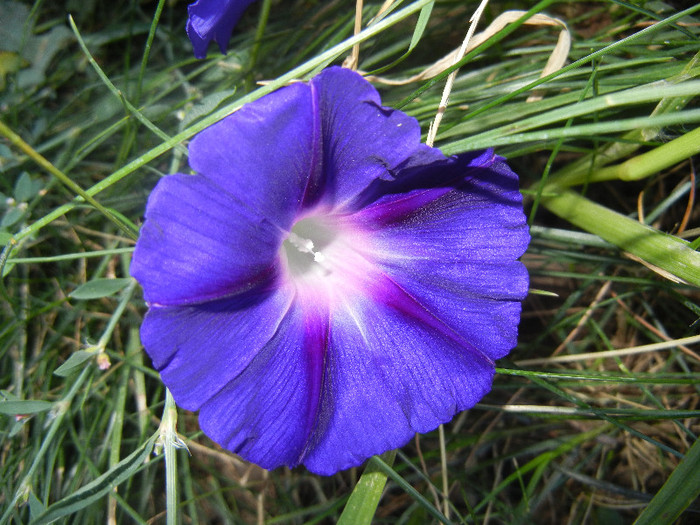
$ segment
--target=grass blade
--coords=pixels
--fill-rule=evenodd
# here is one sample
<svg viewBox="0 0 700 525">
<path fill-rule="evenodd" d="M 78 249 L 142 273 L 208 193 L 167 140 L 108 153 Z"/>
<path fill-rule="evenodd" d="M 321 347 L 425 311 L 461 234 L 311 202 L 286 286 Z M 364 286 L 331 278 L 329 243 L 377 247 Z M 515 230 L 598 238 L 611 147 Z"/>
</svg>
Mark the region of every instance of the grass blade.
<svg viewBox="0 0 700 525">
<path fill-rule="evenodd" d="M 634 523 L 636 525 L 660 525 L 673 523 L 680 515 L 700 494 L 700 440 L 696 440 L 684 458 L 670 476 L 656 495 Z"/>
<path fill-rule="evenodd" d="M 385 486 L 387 479 L 387 474 L 380 469 L 374 461 L 370 460 L 363 474 L 354 489 L 338 521 L 338 525 L 356 525 L 371 524 Z M 396 454 L 394 450 L 383 455 L 386 464 L 390 466 L 393 462 Z"/>
<path fill-rule="evenodd" d="M 91 504 L 108 493 L 116 486 L 131 477 L 134 473 L 143 463 L 151 452 L 157 435 L 154 435 L 131 454 L 108 471 L 69 496 L 53 504 L 42 514 L 32 521 L 32 525 L 41 525 L 50 523 L 58 519 L 71 514 Z"/>
</svg>

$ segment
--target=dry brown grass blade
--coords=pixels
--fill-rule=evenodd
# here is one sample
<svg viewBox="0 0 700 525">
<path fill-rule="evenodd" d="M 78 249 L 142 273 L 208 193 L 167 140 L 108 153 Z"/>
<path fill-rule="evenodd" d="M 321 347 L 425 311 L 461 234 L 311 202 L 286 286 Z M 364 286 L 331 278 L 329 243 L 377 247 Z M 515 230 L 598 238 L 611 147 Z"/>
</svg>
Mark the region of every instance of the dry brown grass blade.
<svg viewBox="0 0 700 525">
<path fill-rule="evenodd" d="M 557 27 L 561 28 L 558 41 L 547 62 L 540 76 L 545 76 L 559 69 L 565 64 L 571 45 L 571 35 L 566 23 L 559 19 L 542 14 L 536 14 L 526 20 L 524 25 Z M 454 64 L 461 51 L 459 47 L 414 76 L 404 79 L 391 79 L 375 76 L 367 76 L 368 80 L 389 85 L 404 85 L 429 79 L 441 73 Z M 505 12 L 497 17 L 485 30 L 473 36 L 469 43 L 466 53 L 475 48 L 510 24 L 520 19 L 527 12 L 516 10 Z M 541 93 L 534 93 L 528 97 L 528 101 L 538 100 L 542 98 Z"/>
<path fill-rule="evenodd" d="M 515 365 L 523 367 L 527 366 L 550 365 L 556 363 L 574 362 L 592 359 L 594 360 L 611 358 L 657 351 L 674 349 L 683 346 L 700 343 L 700 335 L 671 340 L 663 342 L 606 351 L 588 352 L 579 354 L 530 359 L 516 361 Z"/>
</svg>

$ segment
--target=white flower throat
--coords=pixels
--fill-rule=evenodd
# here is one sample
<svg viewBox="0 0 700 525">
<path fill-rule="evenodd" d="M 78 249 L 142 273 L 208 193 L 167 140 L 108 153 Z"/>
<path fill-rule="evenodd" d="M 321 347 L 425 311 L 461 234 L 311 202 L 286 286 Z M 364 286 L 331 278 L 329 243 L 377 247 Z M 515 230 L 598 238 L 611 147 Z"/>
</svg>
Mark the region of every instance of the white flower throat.
<svg viewBox="0 0 700 525">
<path fill-rule="evenodd" d="M 303 277 L 320 277 L 327 276 L 332 270 L 330 265 L 331 261 L 328 256 L 329 252 L 333 252 L 332 246 L 338 239 L 338 235 L 335 230 L 322 223 L 322 219 L 317 217 L 309 217 L 296 222 L 283 245 L 290 273 L 296 278 Z"/>
<path fill-rule="evenodd" d="M 366 244 L 366 239 L 359 229 L 336 216 L 316 215 L 298 221 L 287 236 L 280 251 L 281 258 L 286 260 L 286 273 L 300 293 L 311 301 L 322 304 L 330 300 L 346 300 L 365 288 L 368 277 L 376 271 L 369 262 L 363 249 Z"/>
<path fill-rule="evenodd" d="M 302 253 L 308 253 L 312 255 L 315 262 L 322 263 L 325 259 L 324 254 L 319 251 L 314 251 L 314 242 L 311 240 L 302 238 L 292 231 L 288 236 L 287 241 Z"/>
</svg>

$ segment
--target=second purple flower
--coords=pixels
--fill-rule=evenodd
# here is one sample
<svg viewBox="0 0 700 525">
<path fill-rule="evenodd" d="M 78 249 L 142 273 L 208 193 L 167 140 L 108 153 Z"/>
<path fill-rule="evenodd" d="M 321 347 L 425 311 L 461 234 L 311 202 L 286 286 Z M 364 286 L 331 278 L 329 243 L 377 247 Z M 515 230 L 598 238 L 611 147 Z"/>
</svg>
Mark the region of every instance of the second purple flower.
<svg viewBox="0 0 700 525">
<path fill-rule="evenodd" d="M 149 199 L 144 226 L 134 254 L 132 272 L 142 285 L 149 308 L 141 330 L 143 344 L 180 407 L 199 411 L 201 429 L 217 443 L 266 468 L 302 464 L 315 473 L 328 474 L 357 465 L 370 456 L 404 445 L 416 432 L 428 432 L 479 401 L 491 388 L 495 362 L 516 344 L 521 303 L 528 290 L 528 273 L 518 260 L 530 242 L 515 174 L 491 151 L 445 158 L 440 151 L 420 143 L 420 129 L 414 118 L 382 106 L 376 90 L 357 73 L 332 67 L 306 83 L 297 83 L 267 95 L 200 133 L 189 145 L 190 164 L 196 175 L 176 174 L 162 178 Z"/>
<path fill-rule="evenodd" d="M 218 44 L 222 53 L 226 54 L 226 48 L 234 27 L 244 12 L 255 0 L 198 0 L 188 6 L 188 12 L 187 33 L 193 46 L 195 58 L 206 58 L 207 48 L 212 40 Z"/>
</svg>

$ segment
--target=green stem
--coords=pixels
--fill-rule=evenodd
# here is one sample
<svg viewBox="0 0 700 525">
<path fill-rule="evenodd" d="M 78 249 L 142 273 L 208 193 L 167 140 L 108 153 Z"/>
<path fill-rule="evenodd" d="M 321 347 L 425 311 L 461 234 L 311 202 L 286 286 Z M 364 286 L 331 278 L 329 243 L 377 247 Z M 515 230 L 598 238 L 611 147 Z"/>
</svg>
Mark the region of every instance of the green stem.
<svg viewBox="0 0 700 525">
<path fill-rule="evenodd" d="M 162 12 L 166 0 L 159 0 L 149 31 L 140 67 L 137 85 L 137 89 L 135 99 L 135 103 L 138 105 L 141 99 L 143 82 L 151 48 Z"/>
<path fill-rule="evenodd" d="M 114 407 L 113 416 L 112 434 L 110 443 L 109 464 L 109 470 L 113 470 L 119 464 L 123 433 L 124 423 L 125 408 L 127 393 L 129 374 L 128 368 L 122 368 L 119 373 L 121 375 L 116 393 L 116 403 Z M 108 505 L 108 523 L 116 523 L 117 487 L 113 487 L 113 497 L 110 498 Z"/>
<path fill-rule="evenodd" d="M 72 17 L 73 16 L 69 16 L 69 23 L 83 52 L 98 76 L 113 95 L 123 104 L 127 111 L 133 115 L 138 121 L 162 140 L 166 141 L 171 138 L 143 115 L 139 109 L 135 107 L 111 81 L 93 58 L 78 29 Z M 174 146 L 186 154 L 184 147 L 178 144 Z"/>
<path fill-rule="evenodd" d="M 451 522 L 419 492 L 398 473 L 392 469 L 390 465 L 384 462 L 380 456 L 373 456 L 368 463 L 383 473 L 390 478 L 402 489 L 417 503 L 422 507 L 434 518 L 438 521 L 446 525 L 451 525 Z"/>
<path fill-rule="evenodd" d="M 565 187 L 592 182 L 597 182 L 617 179 L 626 181 L 639 180 L 660 172 L 699 153 L 700 153 L 700 127 L 648 152 L 644 153 L 618 165 L 601 168 L 591 173 L 583 172 L 573 172 L 550 179 L 548 186 L 549 190 L 553 186 Z"/>
<path fill-rule="evenodd" d="M 137 232 L 133 231 L 129 226 L 99 203 L 88 193 L 33 148 L 1 121 L 0 122 L 0 134 L 4 135 L 11 143 L 17 147 L 37 164 L 53 175 L 66 186 L 99 211 L 134 241 L 137 237 Z"/>
<path fill-rule="evenodd" d="M 178 495 L 177 472 L 177 462 L 176 449 L 184 447 L 184 444 L 177 435 L 177 408 L 173 397 L 169 390 L 166 390 L 166 396 L 163 416 L 159 430 L 159 436 L 156 446 L 156 451 L 162 447 L 164 451 L 166 470 L 166 521 L 167 525 L 176 525 L 179 523 L 178 516 Z"/>
<path fill-rule="evenodd" d="M 96 346 L 97 346 L 100 352 L 104 352 L 108 342 L 122 315 L 126 307 L 130 301 L 137 284 L 136 280 L 132 279 L 121 295 L 119 304 L 112 315 L 106 328 L 99 340 Z"/>
<path fill-rule="evenodd" d="M 363 474 L 354 489 L 336 525 L 371 525 L 387 480 L 387 475 L 377 464 L 374 456 L 368 463 Z M 382 455 L 386 466 L 390 468 L 395 459 L 396 451 L 391 451 Z"/>
<path fill-rule="evenodd" d="M 591 201 L 572 191 L 564 191 L 556 195 L 547 194 L 542 197 L 542 204 L 552 212 L 584 230 L 595 234 L 625 251 L 696 286 L 700 286 L 700 254 L 689 247 L 688 243 L 678 238 L 661 232 Z"/>
<path fill-rule="evenodd" d="M 587 155 L 569 164 L 552 176 L 552 180 L 562 180 L 566 177 L 581 176 L 612 162 L 630 156 L 643 144 L 656 139 L 661 129 L 657 125 L 628 132 L 622 136 L 619 142 L 614 142 L 597 150 L 592 154 Z M 673 112 L 677 112 L 686 107 L 695 96 L 689 95 L 682 97 L 665 97 L 659 102 L 650 115 L 650 117 Z M 670 85 L 675 85 L 696 78 L 700 73 L 700 51 L 685 65 L 680 73 L 665 80 Z"/>
<path fill-rule="evenodd" d="M 256 30 L 254 43 L 251 52 L 248 68 L 248 75 L 246 81 L 246 87 L 249 92 L 254 86 L 254 71 L 267 24 L 271 6 L 271 0 L 264 0 L 261 7 L 260 16 Z"/>
</svg>

